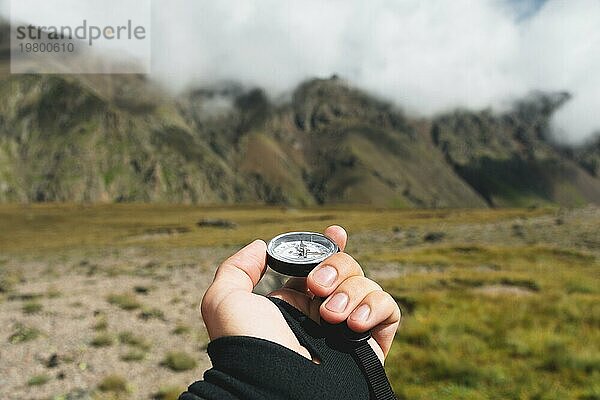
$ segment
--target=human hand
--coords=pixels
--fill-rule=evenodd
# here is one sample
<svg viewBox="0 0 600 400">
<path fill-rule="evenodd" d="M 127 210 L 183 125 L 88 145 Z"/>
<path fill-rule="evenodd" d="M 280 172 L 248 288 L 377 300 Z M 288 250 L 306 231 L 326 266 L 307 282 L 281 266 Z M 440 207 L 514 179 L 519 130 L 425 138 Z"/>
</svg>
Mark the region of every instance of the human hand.
<svg viewBox="0 0 600 400">
<path fill-rule="evenodd" d="M 361 267 L 352 257 L 343 252 L 347 241 L 347 235 L 344 229 L 338 226 L 330 226 L 324 233 L 338 244 L 341 252 L 331 256 L 314 269 L 306 278 L 290 278 L 282 288 L 269 294 L 287 302 L 317 322 L 322 319 L 333 324 L 347 320 L 348 327 L 357 332 L 372 331 L 371 345 L 382 362 L 389 351 L 400 320 L 400 311 L 394 299 L 376 283 L 365 277 Z M 275 304 L 265 297 L 251 292 L 258 283 L 266 270 L 266 244 L 258 239 L 245 247 L 222 263 L 215 274 L 215 278 L 205 294 L 201 306 L 202 315 L 211 340 L 226 336 L 251 336 L 271 341 L 291 349 L 311 360 L 311 355 L 299 342 Z"/>
</svg>

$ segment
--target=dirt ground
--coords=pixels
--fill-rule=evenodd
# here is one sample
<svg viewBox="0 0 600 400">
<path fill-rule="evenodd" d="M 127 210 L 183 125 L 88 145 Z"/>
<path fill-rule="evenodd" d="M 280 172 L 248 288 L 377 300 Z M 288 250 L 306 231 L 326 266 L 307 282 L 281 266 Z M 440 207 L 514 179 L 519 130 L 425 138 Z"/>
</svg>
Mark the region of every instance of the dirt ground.
<svg viewBox="0 0 600 400">
<path fill-rule="evenodd" d="M 191 383 L 201 378 L 203 372 L 211 366 L 206 351 L 208 339 L 199 311 L 199 304 L 219 262 L 233 252 L 234 248 L 183 249 L 157 252 L 141 248 L 128 248 L 124 250 L 101 251 L 96 254 L 60 254 L 46 261 L 26 261 L 10 260 L 5 267 L 23 272 L 13 292 L 0 305 L 0 338 L 4 338 L 0 350 L 0 397 L 4 399 L 72 399 L 105 398 L 95 390 L 101 378 L 112 375 L 126 377 L 129 393 L 140 399 L 170 398 L 167 393 L 161 398 L 161 390 L 170 389 L 171 394 L 185 389 Z M 120 358 L 135 346 L 119 343 L 118 335 L 123 332 L 132 332 L 150 343 L 143 360 L 124 361 Z M 175 372 L 161 364 L 166 354 L 173 351 L 185 352 L 197 360 L 197 366 L 181 372 Z M 106 300 L 111 294 L 129 294 L 139 302 L 141 307 L 126 311 Z M 11 344 L 9 339 L 20 326 L 33 327 L 39 331 L 39 337 L 34 340 Z M 95 337 L 105 333 L 113 338 L 113 344 L 96 347 L 91 343 Z M 278 278 L 271 273 L 258 288 L 266 293 Z M 26 303 L 41 303 L 42 310 L 30 314 L 23 311 Z M 35 376 L 48 376 L 48 382 L 42 385 L 33 385 L 28 381 Z M 161 310 L 162 316 L 142 317 L 144 309 Z M 99 322 L 106 321 L 106 328 L 98 329 Z M 177 334 L 173 332 L 179 327 L 185 332 Z M 58 360 L 52 365 L 51 359 Z"/>
</svg>

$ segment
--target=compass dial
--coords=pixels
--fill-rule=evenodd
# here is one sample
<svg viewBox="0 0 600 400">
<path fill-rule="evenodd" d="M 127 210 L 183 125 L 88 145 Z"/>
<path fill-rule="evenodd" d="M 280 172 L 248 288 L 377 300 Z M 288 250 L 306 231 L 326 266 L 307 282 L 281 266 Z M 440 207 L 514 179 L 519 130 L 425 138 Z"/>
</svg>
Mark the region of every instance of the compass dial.
<svg viewBox="0 0 600 400">
<path fill-rule="evenodd" d="M 322 234 L 310 232 L 291 232 L 277 236 L 269 242 L 267 250 L 268 256 L 268 263 L 271 268 L 277 271 L 288 275 L 299 276 L 305 276 L 317 265 L 324 260 L 338 251 L 338 246 L 330 239 Z"/>
<path fill-rule="evenodd" d="M 305 242 L 302 240 L 297 241 L 293 241 L 282 243 L 273 249 L 273 253 L 282 258 L 292 261 L 299 261 L 303 262 L 310 261 L 329 255 L 330 251 L 327 247 L 317 243 L 309 242 Z"/>
</svg>

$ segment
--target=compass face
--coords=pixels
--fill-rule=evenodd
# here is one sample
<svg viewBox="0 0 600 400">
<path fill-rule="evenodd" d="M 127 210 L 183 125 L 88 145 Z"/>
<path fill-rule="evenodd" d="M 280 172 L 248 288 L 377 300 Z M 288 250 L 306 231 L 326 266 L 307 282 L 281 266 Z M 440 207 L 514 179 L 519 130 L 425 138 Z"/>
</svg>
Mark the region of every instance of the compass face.
<svg viewBox="0 0 600 400">
<path fill-rule="evenodd" d="M 339 251 L 337 245 L 329 238 L 321 234 L 309 232 L 292 232 L 277 236 L 269 242 L 268 249 L 268 253 L 277 260 L 292 264 L 317 264 Z"/>
</svg>

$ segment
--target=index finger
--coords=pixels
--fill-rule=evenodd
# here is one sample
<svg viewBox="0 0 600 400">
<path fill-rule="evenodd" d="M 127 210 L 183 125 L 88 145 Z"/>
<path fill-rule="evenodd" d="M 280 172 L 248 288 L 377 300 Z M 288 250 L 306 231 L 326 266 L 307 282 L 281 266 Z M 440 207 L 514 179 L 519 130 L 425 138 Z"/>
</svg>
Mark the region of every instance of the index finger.
<svg viewBox="0 0 600 400">
<path fill-rule="evenodd" d="M 343 227 L 336 225 L 332 225 L 325 229 L 324 234 L 335 242 L 338 246 L 341 252 L 343 252 L 346 246 L 347 242 L 347 233 Z M 291 278 L 285 283 L 283 287 L 295 290 L 303 293 L 307 292 L 307 283 L 305 277 L 300 277 L 298 278 Z"/>
<path fill-rule="evenodd" d="M 343 252 L 346 246 L 348 237 L 347 233 L 343 227 L 336 225 L 332 225 L 325 229 L 324 234 L 331 239 L 338 245 L 339 249 Z"/>
</svg>

